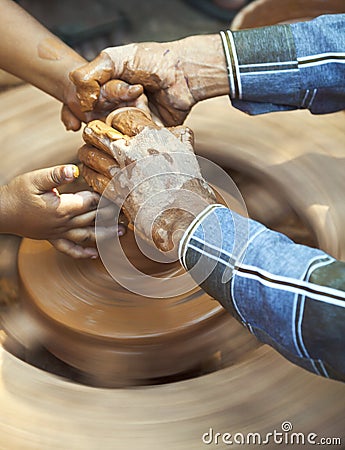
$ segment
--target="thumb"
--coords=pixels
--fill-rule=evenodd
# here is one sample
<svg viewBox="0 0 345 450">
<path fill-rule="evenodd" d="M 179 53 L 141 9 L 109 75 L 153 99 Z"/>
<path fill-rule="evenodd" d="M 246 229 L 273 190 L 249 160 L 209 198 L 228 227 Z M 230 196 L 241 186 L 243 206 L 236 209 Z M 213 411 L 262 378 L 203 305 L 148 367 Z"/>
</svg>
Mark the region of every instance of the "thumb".
<svg viewBox="0 0 345 450">
<path fill-rule="evenodd" d="M 63 123 L 65 126 L 66 130 L 70 130 L 77 131 L 79 130 L 81 126 L 81 122 L 72 112 L 69 107 L 65 104 L 62 106 L 61 113 L 61 119 Z"/>
<path fill-rule="evenodd" d="M 35 186 L 40 193 L 44 193 L 60 186 L 71 182 L 78 178 L 79 174 L 79 168 L 75 165 L 64 165 L 60 166 L 56 166 L 51 168 L 42 169 L 31 173 L 33 177 L 32 181 Z"/>
<path fill-rule="evenodd" d="M 92 111 L 99 98 L 100 92 L 100 86 L 107 82 L 113 77 L 114 71 L 114 65 L 110 57 L 105 53 L 100 53 L 94 60 L 79 68 L 72 71 L 69 75 L 70 78 L 76 87 L 77 97 L 80 103 L 81 111 Z"/>
<path fill-rule="evenodd" d="M 106 101 L 114 104 L 114 107 L 122 101 L 127 102 L 134 101 L 143 94 L 143 87 L 138 84 L 130 85 L 122 80 L 114 79 L 107 82 L 102 86 L 100 91 L 99 102 L 104 102 Z"/>
</svg>

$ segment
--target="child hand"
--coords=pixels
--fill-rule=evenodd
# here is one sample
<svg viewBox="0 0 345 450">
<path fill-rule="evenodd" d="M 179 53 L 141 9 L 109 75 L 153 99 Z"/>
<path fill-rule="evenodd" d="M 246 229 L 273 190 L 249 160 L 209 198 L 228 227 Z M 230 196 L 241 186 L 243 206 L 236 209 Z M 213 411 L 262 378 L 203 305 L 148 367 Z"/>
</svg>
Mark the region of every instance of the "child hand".
<svg viewBox="0 0 345 450">
<path fill-rule="evenodd" d="M 18 176 L 5 186 L 0 187 L 0 232 L 15 234 L 35 239 L 47 239 L 59 250 L 75 258 L 97 258 L 97 249 L 90 247 L 84 247 L 80 244 L 86 241 L 95 241 L 94 221 L 100 195 L 93 192 L 84 191 L 73 194 L 60 194 L 56 188 L 65 184 L 73 182 L 79 175 L 78 167 L 73 165 L 64 165 L 38 170 Z"/>
</svg>

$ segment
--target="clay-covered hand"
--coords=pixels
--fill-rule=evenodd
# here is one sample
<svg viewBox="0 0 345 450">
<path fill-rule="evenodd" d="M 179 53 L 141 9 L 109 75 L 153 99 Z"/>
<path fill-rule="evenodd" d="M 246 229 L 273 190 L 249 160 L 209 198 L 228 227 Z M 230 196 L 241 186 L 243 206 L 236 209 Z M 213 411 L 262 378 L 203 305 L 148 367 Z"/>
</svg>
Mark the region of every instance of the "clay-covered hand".
<svg viewBox="0 0 345 450">
<path fill-rule="evenodd" d="M 76 86 L 78 95 L 81 105 L 89 105 L 96 101 L 100 94 L 101 85 L 113 78 L 118 78 L 132 84 L 137 83 L 143 85 L 150 102 L 150 107 L 154 105 L 155 111 L 165 125 L 170 126 L 182 124 L 194 104 L 201 100 L 229 93 L 229 88 L 225 60 L 220 37 L 216 34 L 206 36 L 193 36 L 177 41 L 165 43 L 146 43 L 132 44 L 120 47 L 107 48 L 93 61 L 82 67 L 73 71 L 70 76 Z"/>
<path fill-rule="evenodd" d="M 94 241 L 94 220 L 99 199 L 99 195 L 93 192 L 84 191 L 73 194 L 59 194 L 58 189 L 61 185 L 73 182 L 79 174 L 78 167 L 73 165 L 65 165 L 35 171 L 18 176 L 6 185 L 0 187 L 0 232 L 14 234 L 35 239 L 47 239 L 59 250 L 75 258 L 97 258 L 97 250 L 92 247 L 82 247 L 84 241 Z"/>
<path fill-rule="evenodd" d="M 97 121 L 92 122 L 85 127 L 84 134 L 85 145 L 79 150 L 79 158 L 83 162 L 82 173 L 87 182 L 99 193 L 104 192 L 107 197 L 121 207 L 130 222 L 143 238 L 151 242 L 161 251 L 170 252 L 176 255 L 179 239 L 194 217 L 210 204 L 216 203 L 216 198 L 212 190 L 202 178 L 199 166 L 193 150 L 193 136 L 191 130 L 185 127 L 179 127 L 168 129 L 156 125 L 141 111 L 134 108 L 123 108 L 110 115 L 107 124 Z"/>
<path fill-rule="evenodd" d="M 75 131 L 79 130 L 81 126 L 81 122 L 89 122 L 95 119 L 105 119 L 106 116 L 117 107 L 131 106 L 135 106 L 148 112 L 148 104 L 146 96 L 143 93 L 143 87 L 138 84 L 131 85 L 123 81 L 114 79 L 107 82 L 98 90 L 97 95 L 89 91 L 84 93 L 85 98 L 87 96 L 88 100 L 80 103 L 78 99 L 76 86 L 70 82 L 64 89 L 63 100 L 63 106 L 61 112 L 61 119 L 67 130 L 71 130 Z"/>
</svg>

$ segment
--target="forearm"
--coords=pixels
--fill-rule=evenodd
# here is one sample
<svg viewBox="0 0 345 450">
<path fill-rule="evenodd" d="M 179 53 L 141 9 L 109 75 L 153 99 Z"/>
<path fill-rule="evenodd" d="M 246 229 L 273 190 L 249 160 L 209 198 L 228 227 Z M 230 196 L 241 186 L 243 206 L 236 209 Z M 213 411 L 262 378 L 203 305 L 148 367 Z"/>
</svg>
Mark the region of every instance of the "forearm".
<svg viewBox="0 0 345 450">
<path fill-rule="evenodd" d="M 223 38 L 225 50 L 228 54 L 229 66 L 229 77 L 231 89 L 230 96 L 234 106 L 250 114 L 257 114 L 266 112 L 301 108 L 308 109 L 313 113 L 327 113 L 345 109 L 345 71 L 344 56 L 345 34 L 345 15 L 340 14 L 322 16 L 312 21 L 231 32 L 223 34 Z"/>
<path fill-rule="evenodd" d="M 10 226 L 12 215 L 11 207 L 11 203 L 9 200 L 7 185 L 2 185 L 4 186 L 0 186 L 0 234 L 7 233 L 11 233 L 11 226 Z"/>
<path fill-rule="evenodd" d="M 332 378 L 345 380 L 345 360 L 343 350 L 343 341 L 345 333 L 345 263 L 336 262 L 330 256 L 319 250 L 295 244 L 291 240 L 279 233 L 273 232 L 257 222 L 243 218 L 223 207 L 213 210 L 190 231 L 185 233 L 180 249 L 180 258 L 185 267 L 190 270 L 198 261 L 202 261 L 201 268 L 193 277 L 197 278 L 201 273 L 205 279 L 201 285 L 203 289 L 216 299 L 261 341 L 272 346 L 288 359 L 300 366 L 315 373 Z M 205 278 L 205 268 L 209 264 L 208 274 Z"/>
<path fill-rule="evenodd" d="M 69 72 L 82 65 L 86 62 L 83 58 L 71 49 L 11 0 L 0 0 L 1 15 L 0 20 L 1 37 L 0 44 L 0 67 L 32 84 L 63 102 L 67 86 L 71 85 L 69 78 Z"/>
</svg>

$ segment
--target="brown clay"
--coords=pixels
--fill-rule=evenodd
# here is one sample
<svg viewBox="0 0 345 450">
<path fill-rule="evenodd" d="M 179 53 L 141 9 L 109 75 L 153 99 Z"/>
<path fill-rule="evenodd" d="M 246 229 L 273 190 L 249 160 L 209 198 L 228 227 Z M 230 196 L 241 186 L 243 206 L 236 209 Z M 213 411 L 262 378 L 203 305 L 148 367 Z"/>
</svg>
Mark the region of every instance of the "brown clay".
<svg viewBox="0 0 345 450">
<path fill-rule="evenodd" d="M 89 186 L 96 192 L 100 194 L 104 194 L 103 193 L 106 189 L 109 183 L 109 178 L 93 170 L 89 167 L 83 164 L 82 163 L 80 167 L 81 173 L 82 175 Z M 113 198 L 109 198 L 110 201 Z"/>
<path fill-rule="evenodd" d="M 84 130 L 83 137 L 86 143 L 92 145 L 96 145 L 102 150 L 112 156 L 113 156 L 110 150 L 110 143 L 118 139 L 123 139 L 125 136 L 121 133 L 113 128 L 109 127 L 103 122 L 99 120 L 95 120 L 88 123 L 87 127 Z"/>
<path fill-rule="evenodd" d="M 95 147 L 91 147 L 87 145 L 85 145 L 79 149 L 78 154 L 79 159 L 84 162 L 84 164 L 98 172 L 105 175 L 110 179 L 114 174 L 114 169 L 119 167 L 115 160 L 109 156 L 109 154 L 101 150 L 99 150 Z M 98 191 L 96 192 L 103 193 Z"/>
<path fill-rule="evenodd" d="M 106 185 L 106 177 L 110 182 L 106 194 L 109 199 L 121 206 L 129 221 L 147 241 L 152 242 L 161 250 L 165 252 L 174 250 L 173 239 L 174 232 L 186 228 L 196 215 L 209 204 L 216 203 L 215 195 L 209 187 L 203 182 L 197 162 L 193 154 L 192 140 L 194 134 L 187 128 L 179 127 L 173 128 L 171 132 L 154 124 L 151 118 L 138 108 L 128 107 L 116 110 L 107 117 L 108 131 L 106 125 L 93 122 L 91 127 L 87 126 L 84 131 L 84 139 L 101 150 L 85 146 L 79 152 L 79 157 L 83 164 L 82 172 L 89 185 L 102 194 Z M 195 198 L 204 199 L 200 205 L 193 204 L 194 214 L 187 213 L 179 207 L 179 194 L 182 190 L 184 198 L 188 192 L 195 196 L 190 198 L 190 203 L 195 203 Z M 126 140 L 111 139 L 113 130 L 110 125 L 127 135 Z M 145 204 L 145 212 L 137 219 L 138 209 Z M 113 160 L 104 154 L 105 147 L 108 147 L 106 151 L 113 154 Z M 122 176 L 113 178 L 120 170 L 124 171 Z M 156 217 L 155 222 L 151 231 L 151 220 Z M 188 166 L 188 177 L 183 173 Z M 150 202 L 149 198 L 155 198 L 155 202 Z M 177 173 L 184 174 L 179 176 L 173 175 Z M 168 195 L 164 194 L 168 190 Z"/>
<path fill-rule="evenodd" d="M 108 448 L 138 450 L 138 443 L 145 448 L 159 447 L 168 450 L 200 449 L 202 436 L 212 425 L 214 432 L 246 433 L 280 431 L 282 422 L 289 419 L 297 432 L 314 432 L 321 436 L 340 436 L 344 441 L 344 385 L 317 377 L 291 364 L 266 345 L 249 352 L 252 337 L 235 320 L 224 324 L 224 332 L 232 333 L 227 338 L 229 361 L 227 367 L 204 376 L 174 383 L 125 389 L 96 389 L 64 380 L 47 372 L 50 368 L 45 359 L 40 361 L 41 371 L 32 366 L 27 353 L 22 361 L 2 349 L 0 353 L 1 380 L 0 387 L 0 435 L 7 449 L 44 450 L 51 447 L 76 448 Z M 320 246 L 337 258 L 345 258 L 344 159 L 344 113 L 315 117 L 306 112 L 287 113 L 251 118 L 229 107 L 228 98 L 200 103 L 187 121 L 196 134 L 197 152 L 229 169 L 244 196 L 250 215 L 304 243 Z M 6 137 L 0 150 L 4 156 L 0 168 L 0 177 L 3 184 L 18 173 L 74 160 L 81 141 L 80 135 L 66 132 L 58 125 L 60 105 L 43 93 L 29 86 L 24 86 L 1 95 L 0 123 L 1 135 Z M 46 244 L 28 240 L 22 247 L 30 275 L 25 277 L 27 289 L 38 305 L 47 302 L 51 308 L 51 297 L 73 299 L 71 309 L 66 302 L 55 301 L 61 320 L 77 313 L 72 309 L 78 299 L 87 306 L 91 293 L 109 286 L 97 269 L 100 262 L 90 262 L 92 269 L 87 270 L 82 261 L 51 263 L 59 255 Z M 143 334 L 144 324 L 139 313 L 131 315 L 133 310 L 121 295 L 113 300 L 123 307 L 127 304 L 128 319 L 121 313 L 123 330 L 125 323 Z M 204 329 L 197 333 L 200 343 L 197 348 L 202 359 L 203 348 L 221 327 L 213 329 L 215 321 L 204 317 Z M 86 338 L 83 352 L 70 355 L 79 364 L 81 357 L 95 367 L 98 363 L 98 353 L 92 345 L 88 354 L 89 334 L 80 332 Z M 69 328 L 50 333 L 55 345 L 63 344 L 68 352 Z M 159 305 L 167 328 L 170 314 L 177 312 L 178 305 L 169 309 L 169 300 L 155 300 Z M 176 337 L 180 333 L 179 350 L 189 341 L 188 327 L 179 329 L 175 322 Z M 207 361 L 200 372 L 219 367 L 219 361 L 217 357 Z M 174 354 L 173 346 L 160 353 L 163 365 Z M 97 307 L 91 313 L 97 316 L 108 300 L 97 296 Z M 155 348 L 143 345 L 139 347 L 139 362 L 145 364 L 145 350 Z M 181 303 L 186 309 L 190 318 L 196 302 L 189 300 Z M 51 313 L 41 315 L 46 328 L 51 327 Z M 120 370 L 125 370 L 127 353 L 120 362 Z M 44 335 L 30 331 L 45 344 Z M 146 361 L 153 362 L 152 352 Z M 35 284 L 31 291 L 31 274 Z M 107 340 L 101 336 L 102 347 Z M 150 383 L 163 381 L 156 378 Z M 158 356 L 154 365 L 159 366 Z"/>
<path fill-rule="evenodd" d="M 137 108 L 128 107 L 126 108 L 120 108 L 114 111 L 107 116 L 106 123 L 122 133 L 130 137 L 134 136 L 141 132 L 145 127 L 149 127 L 155 129 L 162 128 L 155 124 L 151 118 L 143 111 Z"/>
<path fill-rule="evenodd" d="M 76 86 L 78 92 L 77 95 L 83 111 L 91 111 L 98 99 L 101 91 L 100 84 L 104 83 L 110 79 L 113 72 L 113 64 L 110 58 L 105 54 L 103 58 L 101 55 L 93 61 L 85 66 L 80 67 L 77 72 L 72 71 L 70 74 L 70 78 Z M 84 78 L 88 81 L 86 83 Z"/>
<path fill-rule="evenodd" d="M 80 386 L 30 366 L 2 349 L 0 353 L 1 378 L 0 391 L 1 414 L 0 435 L 8 448 L 44 450 L 53 446 L 66 448 L 82 446 L 94 448 L 112 446 L 119 449 L 138 450 L 138 444 L 148 448 L 157 447 L 169 450 L 200 449 L 200 438 L 212 425 L 214 432 L 247 433 L 280 431 L 282 423 L 288 419 L 296 431 L 316 433 L 320 436 L 340 436 L 344 441 L 344 384 L 322 379 L 292 365 L 266 345 L 250 352 L 243 338 L 249 335 L 233 320 L 227 330 L 232 332 L 228 344 L 233 346 L 228 367 L 205 376 L 167 385 L 129 389 L 97 389 Z M 344 162 L 344 118 L 342 113 L 319 117 L 303 112 L 249 118 L 229 107 L 228 99 L 223 98 L 197 105 L 187 122 L 196 131 L 196 148 L 199 153 L 230 169 L 244 196 L 251 216 L 303 243 L 319 246 L 337 258 L 345 258 Z M 20 172 L 72 160 L 81 138 L 56 126 L 59 116 L 59 105 L 37 90 L 26 86 L 1 96 L 0 125 L 5 139 L 2 149 L 4 156 L 0 169 L 0 178 L 3 183 Z M 48 246 L 37 248 L 38 242 L 29 241 L 21 250 L 27 249 L 26 260 L 39 287 L 39 276 L 49 287 L 44 287 L 43 296 L 32 291 L 36 303 L 42 303 L 57 293 L 79 296 L 86 280 L 76 264 L 80 282 L 75 283 L 66 272 L 62 282 L 51 265 L 45 265 Z M 66 330 L 52 334 L 56 344 L 68 334 Z M 281 13 L 287 15 L 290 9 L 273 0 L 271 7 L 278 3 Z M 200 336 L 200 344 L 209 342 L 207 333 Z M 82 355 L 87 361 L 91 358 L 85 346 Z M 170 359 L 170 346 L 162 360 Z M 94 288 L 92 277 L 85 288 Z M 91 353 L 96 366 L 98 352 Z M 43 128 L 46 132 L 46 140 L 40 139 Z M 134 317 L 130 316 L 129 323 L 135 328 Z M 181 347 L 187 342 L 181 332 Z M 321 0 L 323 8 L 331 3 Z M 64 309 L 68 318 L 72 309 Z M 72 354 L 73 359 L 79 360 L 79 354 Z M 14 123 L 23 131 L 19 135 Z M 35 271 L 32 266 L 42 260 Z M 126 363 L 125 357 L 121 362 L 122 369 Z M 265 14 L 266 24 L 271 14 Z M 211 324 L 205 320 L 205 330 Z M 251 23 L 256 24 L 254 12 Z"/>
<path fill-rule="evenodd" d="M 245 333 L 221 307 L 200 290 L 191 297 L 187 295 L 170 299 L 151 299 L 132 294 L 113 281 L 99 261 L 76 261 L 57 252 L 44 242 L 25 240 L 20 251 L 19 267 L 22 283 L 22 294 L 25 299 L 25 305 L 44 335 L 44 345 L 54 354 L 64 361 L 85 372 L 96 385 L 115 386 L 153 383 L 154 379 L 176 377 L 189 372 L 208 371 L 207 365 L 218 351 L 222 353 L 216 364 L 220 367 L 230 359 L 244 354 L 257 346 L 255 339 Z M 134 243 L 132 233 L 128 232 L 122 241 L 123 248 L 138 268 L 144 268 L 146 273 L 160 273 L 162 269 L 161 265 L 149 261 L 140 254 Z M 235 329 L 242 333 L 240 348 L 230 341 Z M 50 274 L 54 274 L 53 278 L 41 276 L 42 270 Z M 166 272 L 168 277 L 173 266 Z"/>
</svg>

